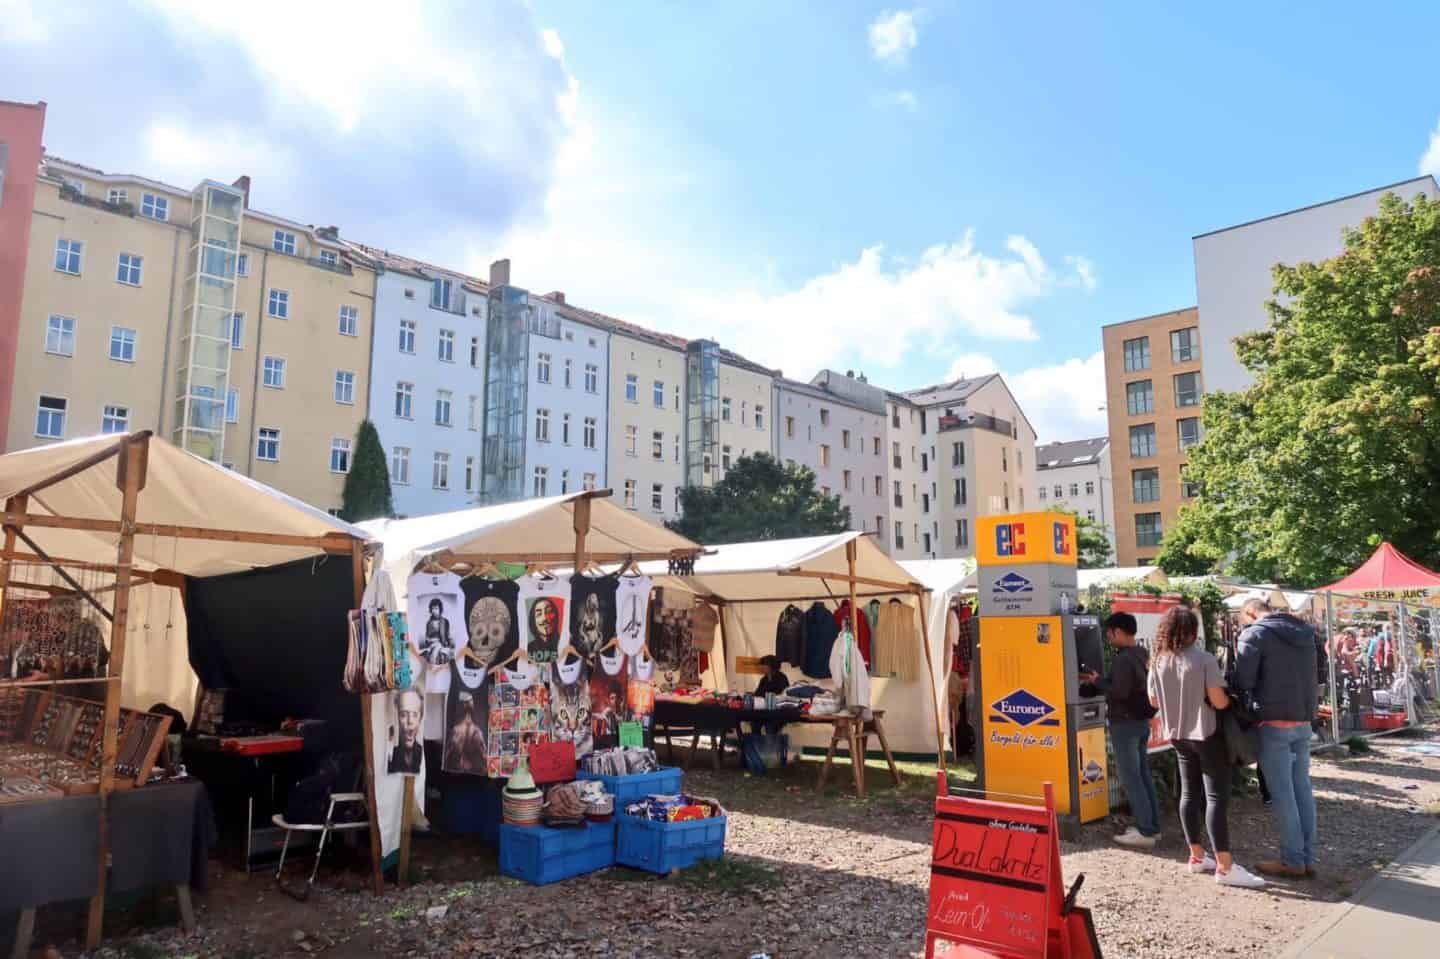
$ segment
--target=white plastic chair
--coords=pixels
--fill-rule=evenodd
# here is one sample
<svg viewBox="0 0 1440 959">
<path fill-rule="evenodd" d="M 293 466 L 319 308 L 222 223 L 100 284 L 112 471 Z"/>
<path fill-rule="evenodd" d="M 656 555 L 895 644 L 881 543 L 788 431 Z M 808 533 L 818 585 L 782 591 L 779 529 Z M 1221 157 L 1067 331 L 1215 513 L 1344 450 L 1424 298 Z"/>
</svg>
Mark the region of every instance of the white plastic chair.
<svg viewBox="0 0 1440 959">
<path fill-rule="evenodd" d="M 337 792 L 331 794 L 325 821 L 317 824 L 305 823 L 288 823 L 280 813 L 273 814 L 272 821 L 276 826 L 285 830 L 285 837 L 276 876 L 277 881 L 281 878 L 291 835 L 294 831 L 319 832 L 320 836 L 314 865 L 306 887 L 306 893 L 315 880 L 329 833 L 369 829 L 369 818 L 365 794 L 361 792 Z M 341 803 L 354 803 L 359 805 L 363 814 L 359 821 L 335 823 L 334 819 L 336 806 Z"/>
</svg>

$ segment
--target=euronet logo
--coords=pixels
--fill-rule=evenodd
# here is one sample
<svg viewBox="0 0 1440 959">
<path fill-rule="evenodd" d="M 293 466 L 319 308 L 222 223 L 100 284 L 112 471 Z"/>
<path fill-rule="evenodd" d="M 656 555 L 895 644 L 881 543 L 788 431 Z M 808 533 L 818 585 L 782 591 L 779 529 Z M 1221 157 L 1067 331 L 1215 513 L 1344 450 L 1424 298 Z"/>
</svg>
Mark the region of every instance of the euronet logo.
<svg viewBox="0 0 1440 959">
<path fill-rule="evenodd" d="M 1030 580 L 1014 571 L 1007 573 L 995 581 L 995 593 L 1015 594 L 1033 592 L 1033 586 Z"/>
<path fill-rule="evenodd" d="M 1025 690 L 1020 689 L 992 703 L 992 721 L 1013 723 L 1020 726 L 1038 725 L 1043 726 L 1059 726 L 1059 720 L 1051 715 L 1056 711 L 1054 707 Z"/>
</svg>

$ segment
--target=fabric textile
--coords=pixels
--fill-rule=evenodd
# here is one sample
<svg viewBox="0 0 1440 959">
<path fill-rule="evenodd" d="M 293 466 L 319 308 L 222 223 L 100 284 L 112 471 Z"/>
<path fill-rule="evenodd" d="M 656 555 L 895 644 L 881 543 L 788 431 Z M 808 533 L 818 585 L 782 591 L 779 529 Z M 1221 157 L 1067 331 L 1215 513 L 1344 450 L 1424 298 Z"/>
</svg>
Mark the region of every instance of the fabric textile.
<svg viewBox="0 0 1440 959">
<path fill-rule="evenodd" d="M 571 610 L 569 635 L 571 644 L 583 658 L 591 658 L 606 644 L 616 637 L 616 598 L 619 577 L 611 576 L 594 577 L 577 574 L 570 578 L 570 590 Z"/>
<path fill-rule="evenodd" d="M 442 752 L 441 768 L 448 773 L 485 776 L 487 767 L 487 746 L 489 701 L 488 692 L 484 687 L 487 676 L 487 668 L 471 666 L 463 656 L 451 663 L 452 673 L 450 687 L 446 697 L 445 724 Z"/>
<path fill-rule="evenodd" d="M 844 706 L 848 708 L 868 709 L 871 703 L 869 674 L 858 644 L 851 632 L 846 628 L 833 644 L 829 667 Z"/>
<path fill-rule="evenodd" d="M 627 718 L 629 673 L 627 659 L 622 650 L 617 647 L 599 655 L 592 669 L 589 682 L 591 702 L 589 715 L 593 734 L 593 749 L 611 748 L 618 745 L 619 724 Z"/>
<path fill-rule="evenodd" d="M 812 678 L 830 678 L 831 651 L 839 632 L 834 615 L 823 603 L 816 601 L 804 615 L 805 640 L 804 661 L 801 665 L 803 674 Z"/>
<path fill-rule="evenodd" d="M 595 745 L 591 720 L 590 665 L 577 655 L 567 655 L 553 667 L 550 679 L 550 703 L 553 741 L 573 743 L 576 759 L 581 758 L 590 753 Z"/>
<path fill-rule="evenodd" d="M 464 615 L 469 651 L 478 664 L 487 666 L 504 661 L 519 648 L 518 583 L 509 580 L 472 577 L 461 580 L 461 588 L 464 598 Z"/>
<path fill-rule="evenodd" d="M 1219 665 L 1215 657 L 1196 644 L 1178 653 L 1156 655 L 1152 661 L 1147 683 L 1148 696 L 1159 702 L 1159 713 L 1167 739 L 1207 741 L 1218 729 L 1215 713 L 1208 702 L 1206 690 L 1224 686 Z"/>
<path fill-rule="evenodd" d="M 519 583 L 520 645 L 533 663 L 545 665 L 555 662 L 561 651 L 570 645 L 571 595 L 571 583 L 565 580 L 532 575 L 523 577 Z"/>
<path fill-rule="evenodd" d="M 798 667 L 805 666 L 806 632 L 806 623 L 805 614 L 796 606 L 792 604 L 786 606 L 781 612 L 777 620 L 775 654 L 782 662 Z"/>
<path fill-rule="evenodd" d="M 691 612 L 691 643 L 695 649 L 707 653 L 713 651 L 715 635 L 719 620 L 717 610 L 706 602 L 696 602 Z"/>
<path fill-rule="evenodd" d="M 1214 853 L 1229 853 L 1228 805 L 1233 767 L 1229 764 L 1221 736 L 1217 734 L 1201 741 L 1177 739 L 1172 742 L 1177 755 L 1181 782 L 1180 812 L 1183 831 L 1188 843 L 1201 845 L 1203 836 L 1208 834 Z"/>
<path fill-rule="evenodd" d="M 869 623 L 872 635 L 874 636 L 878 627 L 880 612 L 882 604 L 879 599 L 873 599 L 867 604 L 866 604 L 863 611 Z"/>
<path fill-rule="evenodd" d="M 448 691 L 450 675 L 449 665 L 456 653 L 458 644 L 467 634 L 463 616 L 464 600 L 460 577 L 450 572 L 420 572 L 411 576 L 409 581 L 407 615 L 411 640 L 421 661 L 425 680 L 423 686 L 425 693 L 443 694 Z"/>
<path fill-rule="evenodd" d="M 501 669 L 494 672 L 489 683 L 489 716 L 487 746 L 487 772 L 491 778 L 506 778 L 514 774 L 530 746 L 550 741 L 551 728 L 548 685 L 541 673 L 541 666 L 531 663 L 527 668 Z"/>
<path fill-rule="evenodd" d="M 1312 627 L 1288 613 L 1270 613 L 1247 627 L 1240 633 L 1236 667 L 1233 678 L 1235 689 L 1251 696 L 1261 721 L 1292 721 L 1308 723 L 1315 718 L 1317 703 L 1317 684 L 1328 671 L 1325 653 Z"/>
<path fill-rule="evenodd" d="M 855 612 L 853 629 L 858 631 L 857 640 L 861 655 L 866 664 L 867 671 L 872 660 L 871 653 L 871 637 L 869 620 L 858 608 Z M 852 628 L 851 615 L 851 603 L 846 599 L 841 602 L 834 615 L 837 628 L 842 632 Z"/>
<path fill-rule="evenodd" d="M 879 617 L 879 626 L 873 644 L 875 673 L 908 681 L 918 678 L 920 674 L 920 658 L 919 643 L 924 641 L 916 629 L 914 609 L 900 600 L 892 600 L 882 605 Z"/>
<path fill-rule="evenodd" d="M 647 611 L 652 584 L 651 577 L 626 575 L 620 577 L 616 593 L 616 625 L 621 647 L 627 656 L 635 657 L 645 645 L 648 639 L 647 631 L 648 619 Z"/>
<path fill-rule="evenodd" d="M 1309 770 L 1311 729 L 1309 725 L 1287 728 L 1260 726 L 1260 765 L 1273 800 L 1273 809 L 1278 823 L 1281 859 L 1285 864 L 1296 867 L 1313 867 L 1316 863 L 1316 810 Z"/>
<path fill-rule="evenodd" d="M 1112 719 L 1109 723 L 1116 764 L 1123 789 L 1135 820 L 1136 829 L 1144 836 L 1158 836 L 1160 809 L 1148 758 L 1149 721 L 1141 719 Z"/>
<path fill-rule="evenodd" d="M 1143 646 L 1133 645 L 1116 648 L 1108 676 L 1100 677 L 1093 685 L 1106 696 L 1108 716 L 1113 720 L 1141 720 L 1147 722 L 1157 711 L 1150 705 L 1147 684 L 1147 677 L 1149 666 L 1149 653 Z"/>
</svg>

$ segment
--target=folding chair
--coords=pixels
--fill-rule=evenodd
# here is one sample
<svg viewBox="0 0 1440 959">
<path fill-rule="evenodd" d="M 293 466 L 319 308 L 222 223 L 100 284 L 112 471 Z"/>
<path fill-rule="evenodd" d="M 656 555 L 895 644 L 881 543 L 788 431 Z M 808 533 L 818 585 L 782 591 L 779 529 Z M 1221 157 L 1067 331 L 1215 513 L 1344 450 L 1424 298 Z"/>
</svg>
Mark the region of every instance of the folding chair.
<svg viewBox="0 0 1440 959">
<path fill-rule="evenodd" d="M 278 882 L 281 877 L 292 832 L 319 832 L 320 836 L 314 865 L 305 890 L 307 894 L 315 879 L 328 835 L 333 832 L 343 832 L 369 829 L 369 818 L 365 794 L 361 792 L 333 792 L 330 798 L 324 823 L 289 823 L 281 813 L 274 814 L 272 820 L 276 826 L 285 830 L 285 836 L 276 876 Z M 363 816 L 357 821 L 336 823 L 334 819 L 337 805 L 342 803 L 355 803 L 360 807 Z"/>
</svg>

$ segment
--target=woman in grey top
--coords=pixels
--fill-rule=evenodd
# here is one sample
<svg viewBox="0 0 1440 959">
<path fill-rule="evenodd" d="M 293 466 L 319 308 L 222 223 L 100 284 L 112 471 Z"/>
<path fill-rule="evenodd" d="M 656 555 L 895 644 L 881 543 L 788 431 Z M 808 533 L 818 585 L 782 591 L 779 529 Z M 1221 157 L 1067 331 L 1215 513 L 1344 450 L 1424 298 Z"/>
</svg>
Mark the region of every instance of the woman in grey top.
<svg viewBox="0 0 1440 959">
<path fill-rule="evenodd" d="M 1190 853 L 1188 868 L 1191 873 L 1215 872 L 1216 884 L 1246 888 L 1264 887 L 1264 881 L 1233 862 L 1229 845 L 1227 808 L 1232 769 L 1215 711 L 1230 706 L 1216 658 L 1196 643 L 1199 631 L 1196 613 L 1180 605 L 1165 612 L 1158 627 L 1147 685 L 1151 704 L 1158 710 L 1164 733 L 1176 750 L 1181 782 L 1180 814 Z M 1215 857 L 1206 856 L 1201 840 L 1207 832 Z"/>
</svg>

